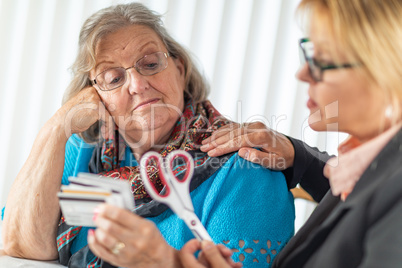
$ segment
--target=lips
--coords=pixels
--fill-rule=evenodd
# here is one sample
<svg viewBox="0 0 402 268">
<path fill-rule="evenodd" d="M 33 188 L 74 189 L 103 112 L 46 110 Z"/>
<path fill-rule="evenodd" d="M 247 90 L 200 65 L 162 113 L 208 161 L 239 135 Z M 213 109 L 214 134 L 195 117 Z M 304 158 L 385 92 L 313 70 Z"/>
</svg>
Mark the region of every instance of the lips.
<svg viewBox="0 0 402 268">
<path fill-rule="evenodd" d="M 161 99 L 157 98 L 151 98 L 153 99 L 149 99 L 138 104 L 134 109 L 135 110 L 139 110 L 155 103 L 159 101 Z"/>
</svg>

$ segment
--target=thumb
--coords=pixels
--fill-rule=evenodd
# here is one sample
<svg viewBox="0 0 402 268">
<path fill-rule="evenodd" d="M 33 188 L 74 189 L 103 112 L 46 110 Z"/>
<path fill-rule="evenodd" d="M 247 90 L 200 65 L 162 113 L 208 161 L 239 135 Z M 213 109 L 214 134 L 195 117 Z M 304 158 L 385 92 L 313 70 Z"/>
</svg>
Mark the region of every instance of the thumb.
<svg viewBox="0 0 402 268">
<path fill-rule="evenodd" d="M 222 255 L 218 247 L 210 241 L 202 241 L 202 248 L 204 255 L 204 256 L 212 268 L 229 268 L 231 267 L 227 262 L 225 258 Z"/>
<path fill-rule="evenodd" d="M 252 148 L 241 148 L 238 153 L 240 157 L 241 157 L 253 163 L 258 164 L 264 167 L 274 169 L 280 169 L 278 168 L 278 164 L 277 162 L 274 154 L 265 152 Z"/>
<path fill-rule="evenodd" d="M 179 252 L 179 258 L 181 263 L 183 267 L 188 268 L 186 267 L 197 268 L 204 268 L 207 267 L 198 262 L 194 255 L 196 251 L 200 250 L 201 246 L 199 241 L 195 239 L 192 239 L 185 244 Z"/>
</svg>

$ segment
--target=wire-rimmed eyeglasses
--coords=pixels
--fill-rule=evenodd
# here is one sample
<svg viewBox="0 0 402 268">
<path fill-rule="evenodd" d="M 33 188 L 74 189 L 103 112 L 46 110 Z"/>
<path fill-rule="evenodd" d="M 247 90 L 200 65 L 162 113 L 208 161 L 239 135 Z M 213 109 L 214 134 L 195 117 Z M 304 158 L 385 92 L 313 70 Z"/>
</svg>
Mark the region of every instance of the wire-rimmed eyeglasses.
<svg viewBox="0 0 402 268">
<path fill-rule="evenodd" d="M 126 82 L 127 76 L 127 70 L 135 68 L 138 73 L 144 76 L 150 76 L 158 73 L 162 71 L 167 68 L 168 64 L 167 58 L 171 55 L 166 52 L 157 52 L 145 56 L 138 60 L 135 65 L 127 68 L 121 67 L 117 67 L 108 69 L 96 75 L 94 80 L 91 80 L 92 84 L 97 86 L 100 90 L 105 91 L 109 91 L 117 88 L 122 86 Z"/>
<path fill-rule="evenodd" d="M 307 61 L 309 71 L 312 78 L 317 82 L 322 81 L 323 73 L 324 71 L 332 69 L 351 68 L 359 66 L 361 64 L 352 64 L 346 63 L 348 64 L 327 65 L 322 63 L 318 61 L 314 58 L 314 46 L 312 42 L 307 38 L 303 38 L 299 40 L 299 49 L 301 65 L 304 65 Z"/>
</svg>

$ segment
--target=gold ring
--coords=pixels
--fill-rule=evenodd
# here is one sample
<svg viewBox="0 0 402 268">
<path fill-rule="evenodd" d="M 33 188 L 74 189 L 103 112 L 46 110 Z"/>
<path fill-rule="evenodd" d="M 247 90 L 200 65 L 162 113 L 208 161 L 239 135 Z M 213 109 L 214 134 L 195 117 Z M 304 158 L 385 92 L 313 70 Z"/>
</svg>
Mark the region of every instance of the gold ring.
<svg viewBox="0 0 402 268">
<path fill-rule="evenodd" d="M 125 248 L 125 244 L 122 242 L 117 242 L 113 247 L 111 250 L 112 253 L 116 255 L 118 255 L 119 254 L 121 249 Z"/>
</svg>

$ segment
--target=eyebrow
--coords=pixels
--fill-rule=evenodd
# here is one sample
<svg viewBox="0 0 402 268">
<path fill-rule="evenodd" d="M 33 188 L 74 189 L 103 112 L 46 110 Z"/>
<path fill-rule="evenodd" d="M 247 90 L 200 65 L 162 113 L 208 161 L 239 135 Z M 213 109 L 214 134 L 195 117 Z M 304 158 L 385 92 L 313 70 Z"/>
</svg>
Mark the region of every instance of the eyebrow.
<svg viewBox="0 0 402 268">
<path fill-rule="evenodd" d="M 98 69 L 99 66 L 105 64 L 111 64 L 114 62 L 108 61 L 104 61 L 97 63 L 94 68 L 96 74 L 95 75 L 99 74 L 97 73 Z"/>
<path fill-rule="evenodd" d="M 157 48 L 158 44 L 158 43 L 153 40 L 148 42 L 147 42 L 138 49 L 138 52 L 142 52 L 145 48 L 151 44 L 154 44 Z M 111 61 L 103 61 L 98 63 L 97 63 L 94 68 L 94 69 L 97 74 L 98 68 L 99 66 L 103 64 L 113 64 L 113 62 Z"/>
<path fill-rule="evenodd" d="M 158 46 L 157 42 L 156 42 L 153 40 L 150 41 L 141 46 L 138 50 L 139 52 L 140 50 L 140 52 L 144 50 L 145 47 L 151 44 L 155 44 L 153 45 Z"/>
</svg>

